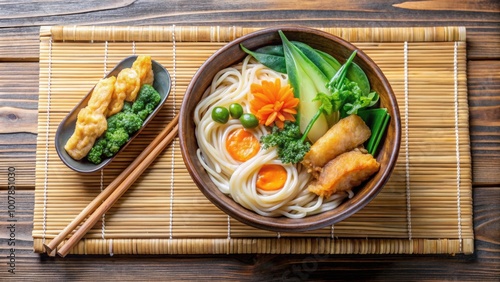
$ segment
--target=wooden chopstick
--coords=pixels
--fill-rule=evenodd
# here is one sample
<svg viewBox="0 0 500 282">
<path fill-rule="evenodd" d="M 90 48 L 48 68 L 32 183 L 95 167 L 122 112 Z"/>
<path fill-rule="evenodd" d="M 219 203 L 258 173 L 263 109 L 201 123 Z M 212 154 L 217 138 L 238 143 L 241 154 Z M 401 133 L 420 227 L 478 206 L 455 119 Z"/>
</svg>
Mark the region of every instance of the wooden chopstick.
<svg viewBox="0 0 500 282">
<path fill-rule="evenodd" d="M 168 145 L 175 137 L 178 131 L 178 123 L 179 115 L 176 115 L 174 118 L 144 150 L 130 165 L 77 216 L 47 245 L 43 244 L 48 254 L 51 253 L 66 237 L 70 233 L 87 218 L 87 219 L 81 226 L 57 252 L 62 257 L 66 256 L 72 248 L 95 224 L 129 188 L 144 171 Z"/>
</svg>

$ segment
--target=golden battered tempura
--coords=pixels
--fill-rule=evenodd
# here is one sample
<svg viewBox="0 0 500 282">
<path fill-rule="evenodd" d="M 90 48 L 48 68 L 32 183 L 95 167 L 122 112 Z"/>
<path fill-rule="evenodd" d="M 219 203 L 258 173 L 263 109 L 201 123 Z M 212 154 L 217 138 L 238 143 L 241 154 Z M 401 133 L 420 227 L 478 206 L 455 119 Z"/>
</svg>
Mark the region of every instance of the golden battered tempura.
<svg viewBox="0 0 500 282">
<path fill-rule="evenodd" d="M 130 68 L 125 69 L 121 70 L 116 79 L 115 85 L 115 89 L 112 96 L 111 101 L 108 106 L 107 117 L 113 115 L 121 111 L 123 107 L 125 100 L 130 102 L 135 101 L 137 95 L 139 91 L 141 86 L 140 79 L 138 74 L 135 70 Z"/>
<path fill-rule="evenodd" d="M 342 153 L 352 150 L 365 142 L 370 137 L 371 133 L 370 129 L 360 117 L 353 114 L 340 120 L 334 125 L 319 139 L 312 145 L 309 152 L 304 157 L 302 164 L 309 170 L 307 171 L 317 177 L 319 172 L 324 165 Z"/>
<path fill-rule="evenodd" d="M 353 188 L 359 185 L 379 170 L 380 165 L 372 155 L 367 153 L 363 153 L 359 150 L 356 149 L 342 154 L 327 163 L 321 171 L 317 180 L 312 182 L 308 187 L 309 191 L 314 193 L 319 196 L 326 198 L 330 197 L 331 195 L 340 191 L 345 191 Z"/>
<path fill-rule="evenodd" d="M 141 85 L 145 84 L 149 84 L 152 85 L 154 81 L 154 74 L 152 68 L 152 63 L 151 58 L 150 56 L 140 55 L 133 64 L 132 67 L 138 74 L 140 79 Z"/>
<path fill-rule="evenodd" d="M 104 114 L 106 113 L 109 104 L 111 100 L 112 94 L 114 92 L 116 79 L 115 77 L 111 77 L 106 79 L 101 79 L 96 85 L 93 90 L 90 98 L 86 108 L 97 113 Z"/>
<path fill-rule="evenodd" d="M 110 77 L 105 79 L 101 79 L 95 87 L 87 106 L 80 110 L 77 118 L 75 130 L 73 134 L 67 142 L 64 147 L 68 154 L 75 160 L 79 160 L 86 156 L 92 147 L 96 139 L 103 134 L 107 127 L 106 113 L 113 93 L 114 92 L 116 79 L 115 77 Z"/>
</svg>

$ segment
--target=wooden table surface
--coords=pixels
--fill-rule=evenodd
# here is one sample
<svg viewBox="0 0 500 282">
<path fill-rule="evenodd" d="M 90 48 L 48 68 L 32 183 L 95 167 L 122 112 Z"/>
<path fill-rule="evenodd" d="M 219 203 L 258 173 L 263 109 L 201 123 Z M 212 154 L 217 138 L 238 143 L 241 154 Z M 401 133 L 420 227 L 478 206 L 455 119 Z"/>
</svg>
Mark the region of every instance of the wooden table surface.
<svg viewBox="0 0 500 282">
<path fill-rule="evenodd" d="M 281 1 L 277 0 L 246 1 L 236 0 L 203 1 L 181 0 L 153 1 L 131 0 L 39 1 L 0 1 L 0 278 L 20 281 L 33 280 L 129 280 L 133 279 L 158 280 L 281 280 L 420 280 L 500 281 L 500 36 L 500 2 L 496 0 L 466 1 L 445 0 L 411 1 L 363 0 L 359 1 L 337 0 L 300 1 L 296 0 Z M 470 116 L 470 136 L 472 157 L 475 253 L 471 255 L 229 255 L 153 256 L 71 256 L 56 258 L 33 253 L 32 231 L 34 198 L 38 94 L 39 27 L 43 25 L 74 25 L 230 25 L 266 27 L 276 24 L 296 24 L 312 26 L 367 27 L 437 26 L 465 26 L 467 30 L 468 85 Z M 9 272 L 10 254 L 9 238 L 7 180 L 9 166 L 15 168 L 16 209 L 15 248 L 15 274 Z"/>
</svg>

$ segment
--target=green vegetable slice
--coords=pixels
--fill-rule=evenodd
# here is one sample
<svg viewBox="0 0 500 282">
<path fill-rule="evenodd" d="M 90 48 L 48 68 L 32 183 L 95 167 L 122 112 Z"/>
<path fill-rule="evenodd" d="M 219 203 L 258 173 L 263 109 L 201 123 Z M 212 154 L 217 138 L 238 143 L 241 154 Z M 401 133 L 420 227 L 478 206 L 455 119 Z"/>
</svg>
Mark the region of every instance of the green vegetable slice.
<svg viewBox="0 0 500 282">
<path fill-rule="evenodd" d="M 319 68 L 324 75 L 328 78 L 329 78 L 333 77 L 338 70 L 338 68 L 335 68 L 320 55 L 318 51 L 306 44 L 301 42 L 293 41 L 292 43 L 300 49 L 307 58 Z"/>
<path fill-rule="evenodd" d="M 318 93 L 328 93 L 328 89 L 326 86 L 329 80 L 313 62 L 305 56 L 303 52 L 296 46 L 291 43 L 286 37 L 282 31 L 278 31 L 282 40 L 287 72 L 289 77 L 290 84 L 294 90 L 294 95 L 301 100 L 298 110 L 297 118 L 301 132 L 304 132 L 310 122 L 316 115 L 320 107 L 320 103 L 314 99 Z M 313 142 L 317 140 L 326 133 L 329 127 L 325 116 L 320 115 L 306 136 Z"/>
<path fill-rule="evenodd" d="M 361 110 L 357 113 L 364 121 L 371 130 L 371 134 L 370 139 L 365 142 L 365 147 L 370 154 L 375 155 L 378 149 L 379 144 L 384 134 L 390 119 L 390 114 L 388 113 L 386 108 L 376 108 L 374 109 L 369 109 Z"/>
<path fill-rule="evenodd" d="M 370 92 L 371 88 L 368 78 L 365 73 L 358 65 L 353 62 L 351 66 L 347 72 L 346 76 L 348 80 L 356 82 L 364 95 L 366 95 Z M 341 65 L 334 57 L 327 53 L 319 50 L 315 51 L 329 64 L 337 71 L 340 69 Z"/>
</svg>

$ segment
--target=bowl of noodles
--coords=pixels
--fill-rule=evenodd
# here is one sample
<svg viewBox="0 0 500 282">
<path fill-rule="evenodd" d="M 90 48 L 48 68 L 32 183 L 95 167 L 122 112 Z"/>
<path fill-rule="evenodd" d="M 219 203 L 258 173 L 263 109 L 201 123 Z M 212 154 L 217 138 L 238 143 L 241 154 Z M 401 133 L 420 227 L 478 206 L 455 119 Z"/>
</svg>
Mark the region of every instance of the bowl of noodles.
<svg viewBox="0 0 500 282">
<path fill-rule="evenodd" d="M 398 105 L 390 84 L 378 66 L 365 54 L 354 45 L 342 39 L 319 30 L 303 27 L 284 26 L 264 29 L 241 37 L 229 43 L 212 55 L 198 70 L 188 87 L 180 110 L 179 135 L 184 162 L 193 180 L 202 193 L 215 205 L 230 216 L 253 227 L 280 232 L 296 232 L 319 229 L 346 219 L 367 205 L 381 190 L 390 176 L 398 157 L 401 135 L 401 129 Z"/>
</svg>

